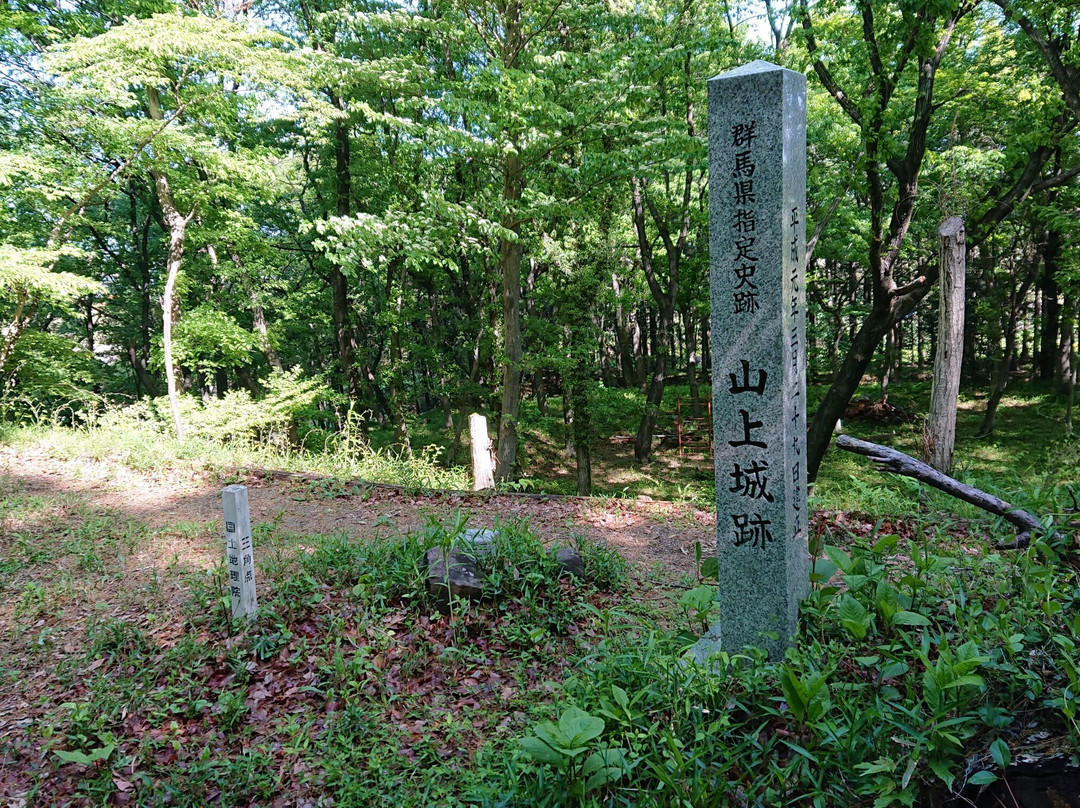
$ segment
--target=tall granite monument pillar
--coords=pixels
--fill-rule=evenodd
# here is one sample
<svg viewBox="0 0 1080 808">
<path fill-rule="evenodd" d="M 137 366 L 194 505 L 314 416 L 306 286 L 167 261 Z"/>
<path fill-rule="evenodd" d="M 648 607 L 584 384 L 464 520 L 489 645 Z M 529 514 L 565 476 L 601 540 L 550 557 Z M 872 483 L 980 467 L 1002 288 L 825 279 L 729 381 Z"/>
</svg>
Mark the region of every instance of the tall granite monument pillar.
<svg viewBox="0 0 1080 808">
<path fill-rule="evenodd" d="M 757 60 L 708 81 L 708 126 L 710 205 L 710 264 L 714 431 L 719 569 L 720 622 L 709 634 L 725 651 L 734 652 L 748 644 L 766 649 L 771 660 L 781 659 L 795 631 L 799 604 L 810 590 L 807 533 L 805 370 L 806 95 L 804 75 Z"/>
</svg>

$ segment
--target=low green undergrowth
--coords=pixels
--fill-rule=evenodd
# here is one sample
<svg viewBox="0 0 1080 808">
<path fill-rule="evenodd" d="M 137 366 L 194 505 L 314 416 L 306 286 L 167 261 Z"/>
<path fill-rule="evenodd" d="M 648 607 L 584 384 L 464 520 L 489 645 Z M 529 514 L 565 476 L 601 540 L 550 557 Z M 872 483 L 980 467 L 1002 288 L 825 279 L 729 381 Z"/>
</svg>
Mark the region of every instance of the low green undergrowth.
<svg viewBox="0 0 1080 808">
<path fill-rule="evenodd" d="M 197 465 L 225 474 L 237 467 L 281 469 L 325 474 L 337 478 L 400 485 L 410 490 L 471 489 L 471 480 L 465 468 L 442 465 L 438 446 L 431 445 L 411 452 L 391 447 L 373 448 L 361 416 L 349 415 L 339 430 L 335 413 L 323 406 L 330 393 L 316 382 L 300 380 L 289 374 L 278 374 L 270 378 L 265 396 L 255 400 L 245 391 L 232 391 L 223 398 L 203 403 L 190 396 L 181 399 L 185 438 L 177 439 L 167 400 L 160 398 L 88 413 L 83 424 L 69 428 L 47 420 L 27 425 L 7 436 L 9 442 L 32 443 L 62 457 L 85 457 L 119 462 L 137 469 L 161 474 L 179 465 Z"/>
<path fill-rule="evenodd" d="M 892 533 L 844 548 L 832 547 L 817 565 L 813 595 L 804 605 L 798 642 L 781 664 L 769 664 L 753 650 L 716 654 L 705 667 L 688 663 L 678 634 L 627 629 L 601 641 L 566 688 L 563 706 L 519 739 L 519 752 L 508 760 L 501 780 L 485 794 L 482 805 L 594 806 L 935 806 L 967 788 L 968 796 L 1006 776 L 1007 764 L 1033 726 L 1062 736 L 1061 748 L 1078 749 L 1077 697 L 1080 692 L 1080 619 L 1076 611 L 1080 582 L 1064 551 L 1076 543 L 1040 540 L 1025 554 L 1006 556 L 990 551 L 975 553 L 940 534 L 921 542 L 904 542 Z"/>
<path fill-rule="evenodd" d="M 464 517 L 405 535 L 361 543 L 345 535 L 302 537 L 265 528 L 257 534 L 260 609 L 251 622 L 231 619 L 224 567 L 181 573 L 187 589 L 183 619 L 169 627 L 153 623 L 137 612 L 91 614 L 80 642 L 65 640 L 65 651 L 23 643 L 28 671 L 18 674 L 19 660 L 4 655 L 12 684 L 49 659 L 58 661 L 49 692 L 24 695 L 37 701 L 38 720 L 27 725 L 26 736 L 3 751 L 6 767 L 29 777 L 28 804 L 265 805 L 279 797 L 338 805 L 405 804 L 461 804 L 463 793 L 494 777 L 499 754 L 552 701 L 598 635 L 613 621 L 628 619 L 618 608 L 627 579 L 625 565 L 611 550 L 579 541 L 588 580 L 570 579 L 546 547 L 523 524 L 503 523 L 486 553 L 478 559 L 492 597 L 478 603 L 443 598 L 428 592 L 424 556 L 429 547 L 463 548 Z"/>
<path fill-rule="evenodd" d="M 526 524 L 500 524 L 489 551 L 478 558 L 493 597 L 480 602 L 441 601 L 426 589 L 424 554 L 430 547 L 463 547 L 464 517 L 408 534 L 359 543 L 347 535 L 296 536 L 269 525 L 257 530 L 260 610 L 251 622 L 231 619 L 223 567 L 179 573 L 187 590 L 180 621 L 101 612 L 88 617 L 81 642 L 59 658 L 49 692 L 36 694 L 39 718 L 7 752 L 7 766 L 33 773 L 29 804 L 268 804 L 281 797 L 335 805 L 606 806 L 934 806 L 1007 778 L 1007 766 L 1034 727 L 1059 736 L 1065 748 L 1079 748 L 1080 645 L 1075 537 L 1041 538 L 1023 553 L 980 549 L 926 522 L 915 540 L 884 531 L 862 538 L 829 528 L 795 644 L 781 663 L 769 663 L 754 649 L 730 649 L 701 664 L 686 655 L 698 632 L 716 616 L 706 577 L 694 588 L 642 591 L 612 550 L 581 541 L 588 582 L 569 580 Z M 60 638 L 44 645 L 24 642 L 25 660 L 4 659 L 11 687 L 49 659 Z"/>
</svg>

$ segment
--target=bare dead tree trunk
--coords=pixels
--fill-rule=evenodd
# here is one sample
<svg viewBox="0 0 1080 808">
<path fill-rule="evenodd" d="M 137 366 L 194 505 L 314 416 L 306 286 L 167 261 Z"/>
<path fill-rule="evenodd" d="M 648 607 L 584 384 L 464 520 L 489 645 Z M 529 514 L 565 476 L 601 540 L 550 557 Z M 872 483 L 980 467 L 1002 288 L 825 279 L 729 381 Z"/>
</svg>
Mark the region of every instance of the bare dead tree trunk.
<svg viewBox="0 0 1080 808">
<path fill-rule="evenodd" d="M 965 227 L 962 218 L 952 216 L 939 226 L 940 246 L 939 271 L 939 319 L 938 340 L 930 407 L 924 432 L 925 442 L 925 458 L 936 470 L 946 473 L 951 470 L 955 440 L 957 402 L 963 355 L 966 264 Z"/>
</svg>

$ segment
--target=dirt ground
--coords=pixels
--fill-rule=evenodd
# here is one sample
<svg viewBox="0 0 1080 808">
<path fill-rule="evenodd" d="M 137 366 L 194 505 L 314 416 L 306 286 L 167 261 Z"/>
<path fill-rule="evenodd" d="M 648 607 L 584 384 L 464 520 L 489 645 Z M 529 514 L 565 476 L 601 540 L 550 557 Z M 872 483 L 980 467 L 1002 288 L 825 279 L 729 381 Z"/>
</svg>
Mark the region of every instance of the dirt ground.
<svg viewBox="0 0 1080 808">
<path fill-rule="evenodd" d="M 577 534 L 613 547 L 639 572 L 649 572 L 673 581 L 694 573 L 696 542 L 705 554 L 715 550 L 715 515 L 688 504 L 638 499 L 547 497 L 532 494 L 412 493 L 385 486 L 361 486 L 308 476 L 239 469 L 228 475 L 179 466 L 162 473 L 139 472 L 112 461 L 90 458 L 60 459 L 38 449 L 0 447 L 0 475 L 7 489 L 26 494 L 61 494 L 94 510 L 112 510 L 148 527 L 154 534 L 151 546 L 142 551 L 152 557 L 137 560 L 161 568 L 173 563 L 207 569 L 218 561 L 221 543 L 211 540 L 221 519 L 221 488 L 231 482 L 247 485 L 253 526 L 273 522 L 277 530 L 300 536 L 347 533 L 361 539 L 419 529 L 432 520 L 452 521 L 458 512 L 467 515 L 469 528 L 487 528 L 508 520 L 526 520 L 545 542 L 564 543 Z"/>
</svg>

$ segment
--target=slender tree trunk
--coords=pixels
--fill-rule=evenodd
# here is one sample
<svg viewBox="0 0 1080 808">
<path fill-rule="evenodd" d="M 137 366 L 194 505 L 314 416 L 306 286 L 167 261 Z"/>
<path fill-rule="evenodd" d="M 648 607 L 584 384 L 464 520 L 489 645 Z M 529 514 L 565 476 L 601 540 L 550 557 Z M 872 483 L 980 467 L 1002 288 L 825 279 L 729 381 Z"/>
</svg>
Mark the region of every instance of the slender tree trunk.
<svg viewBox="0 0 1080 808">
<path fill-rule="evenodd" d="M 699 396 L 697 368 L 698 361 L 695 323 L 692 311 L 688 310 L 682 314 L 686 341 L 687 375 L 693 417 L 700 417 L 702 412 L 701 403 Z"/>
<path fill-rule="evenodd" d="M 577 495 L 591 497 L 592 489 L 590 436 L 591 417 L 589 396 L 590 374 L 587 364 L 580 355 L 572 371 L 570 400 L 573 413 L 573 422 L 572 427 L 576 466 Z"/>
<path fill-rule="evenodd" d="M 631 331 L 631 320 L 623 306 L 619 279 L 617 273 L 611 272 L 612 287 L 615 298 L 615 333 L 618 351 L 621 375 L 623 383 L 626 387 L 637 387 L 639 383 L 637 376 L 637 368 L 634 350 L 634 343 Z"/>
<path fill-rule="evenodd" d="M 284 372 L 283 365 L 268 336 L 268 328 L 263 307 L 259 301 L 256 290 L 252 289 L 249 293 L 252 307 L 253 325 L 258 336 L 260 346 L 271 367 L 278 372 Z"/>
<path fill-rule="evenodd" d="M 893 317 L 889 301 L 872 310 L 856 333 L 849 349 L 830 387 L 812 419 L 807 435 L 808 479 L 812 480 L 816 477 L 821 461 L 831 442 L 836 424 L 858 386 L 882 338 L 891 326 Z"/>
<path fill-rule="evenodd" d="M 1041 329 L 1037 362 L 1039 378 L 1045 381 L 1052 381 L 1056 377 L 1060 318 L 1059 288 L 1057 282 L 1057 272 L 1061 257 L 1062 247 L 1062 236 L 1056 229 L 1051 228 L 1047 230 L 1043 253 L 1043 274 L 1040 286 L 1042 296 Z"/>
<path fill-rule="evenodd" d="M 939 277 L 939 334 L 930 407 L 925 430 L 925 445 L 924 460 L 937 470 L 946 474 L 950 472 L 953 459 L 958 394 L 963 357 L 966 274 L 965 230 L 963 220 L 952 216 L 939 227 L 940 244 Z"/>
<path fill-rule="evenodd" d="M 504 238 L 501 243 L 500 253 L 502 276 L 504 364 L 503 368 L 501 412 L 497 454 L 496 479 L 501 482 L 512 479 L 515 472 L 518 434 L 517 425 L 520 404 L 522 344 L 520 306 L 522 245 L 519 239 Z M 524 187 L 521 160 L 516 154 L 508 154 L 504 164 L 504 202 L 515 203 L 520 200 Z M 521 223 L 514 218 L 514 212 L 504 215 L 503 226 L 517 236 L 521 235 Z"/>
<path fill-rule="evenodd" d="M 167 180 L 162 173 L 152 172 L 169 232 L 169 244 L 167 256 L 167 273 L 162 302 L 163 318 L 163 343 L 164 365 L 168 394 L 177 437 L 183 439 L 184 427 L 180 410 L 179 397 L 181 386 L 173 356 L 173 331 L 180 319 L 180 303 L 176 296 L 176 285 L 182 265 L 188 220 L 180 215 L 173 204 Z"/>
<path fill-rule="evenodd" d="M 999 361 L 995 363 L 990 391 L 984 416 L 979 432 L 980 437 L 987 437 L 994 433 L 996 412 L 1008 385 L 1016 356 L 1017 330 L 1026 327 L 1023 322 L 1027 296 L 1038 269 L 1037 265 L 1033 272 L 1029 272 L 1019 287 L 1011 289 L 1007 318 L 1004 328 L 1004 349 Z"/>
<path fill-rule="evenodd" d="M 177 437 L 183 439 L 184 429 L 179 405 L 180 381 L 178 377 L 178 369 L 173 361 L 172 342 L 173 329 L 180 320 L 180 303 L 176 295 L 176 285 L 183 261 L 187 228 L 195 212 L 194 206 L 186 217 L 180 214 L 174 201 L 167 177 L 159 171 L 150 171 L 169 237 L 166 278 L 162 303 L 163 315 L 163 348 L 165 371 L 168 393 Z M 151 118 L 160 121 L 164 119 L 157 88 L 147 87 L 148 112 Z"/>
<path fill-rule="evenodd" d="M 1055 356 L 1055 383 L 1060 391 L 1068 393 L 1072 371 L 1073 360 L 1074 322 L 1074 311 L 1068 301 L 1060 313 L 1059 342 Z"/>
<path fill-rule="evenodd" d="M 153 379 L 148 372 L 142 359 L 139 354 L 135 343 L 133 339 L 129 344 L 127 354 L 137 380 L 150 398 L 156 397 L 159 393 Z"/>
<path fill-rule="evenodd" d="M 635 438 L 635 457 L 640 463 L 648 462 L 651 456 L 653 436 L 663 398 L 668 357 L 666 347 L 654 357 L 654 365 L 651 377 L 644 410 Z M 665 330 L 663 321 L 660 327 L 661 334 Z"/>
<path fill-rule="evenodd" d="M 540 414 L 547 416 L 547 393 L 545 385 L 544 370 L 543 365 L 538 362 L 534 369 L 532 382 L 534 397 Z M 530 318 L 536 318 L 535 297 L 534 293 L 537 276 L 537 262 L 530 258 L 527 280 L 526 310 Z"/>
</svg>

